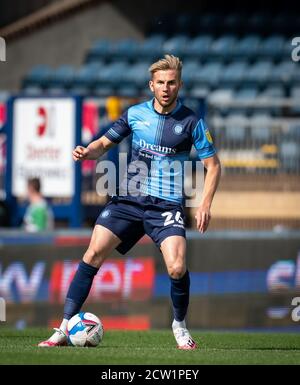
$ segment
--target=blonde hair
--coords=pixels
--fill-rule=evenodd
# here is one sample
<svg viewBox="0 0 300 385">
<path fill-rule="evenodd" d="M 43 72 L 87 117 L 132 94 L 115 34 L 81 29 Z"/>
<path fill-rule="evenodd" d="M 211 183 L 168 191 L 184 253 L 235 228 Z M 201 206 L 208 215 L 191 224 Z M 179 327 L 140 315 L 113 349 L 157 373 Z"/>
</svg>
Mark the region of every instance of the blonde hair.
<svg viewBox="0 0 300 385">
<path fill-rule="evenodd" d="M 154 73 L 161 70 L 177 70 L 179 77 L 181 80 L 182 62 L 179 58 L 173 55 L 166 54 L 163 59 L 161 59 L 154 63 L 149 67 L 149 72 L 151 73 L 151 77 L 153 77 Z"/>
</svg>

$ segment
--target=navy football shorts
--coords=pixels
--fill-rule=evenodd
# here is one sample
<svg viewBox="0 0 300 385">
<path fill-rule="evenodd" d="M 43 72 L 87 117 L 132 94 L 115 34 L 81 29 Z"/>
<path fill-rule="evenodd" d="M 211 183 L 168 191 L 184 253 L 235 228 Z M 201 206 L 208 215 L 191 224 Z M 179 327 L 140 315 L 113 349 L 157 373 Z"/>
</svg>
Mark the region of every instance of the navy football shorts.
<svg viewBox="0 0 300 385">
<path fill-rule="evenodd" d="M 163 240 L 168 237 L 173 235 L 177 235 L 185 237 L 185 227 L 184 223 L 185 217 L 182 205 L 175 202 L 165 200 L 151 196 L 143 196 L 133 197 L 129 196 L 123 197 L 114 196 L 105 206 L 97 219 L 96 223 L 105 227 L 112 231 L 122 241 L 116 249 L 122 254 L 127 253 L 137 242 L 146 233 L 155 243 L 159 248 Z"/>
</svg>

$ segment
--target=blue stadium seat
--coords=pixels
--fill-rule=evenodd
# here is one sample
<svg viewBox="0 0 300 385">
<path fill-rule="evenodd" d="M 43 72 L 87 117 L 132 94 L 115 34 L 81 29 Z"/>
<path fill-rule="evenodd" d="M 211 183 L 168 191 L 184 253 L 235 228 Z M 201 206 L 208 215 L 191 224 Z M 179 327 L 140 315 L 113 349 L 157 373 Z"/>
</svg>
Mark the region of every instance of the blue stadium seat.
<svg viewBox="0 0 300 385">
<path fill-rule="evenodd" d="M 36 85 L 43 87 L 48 85 L 50 80 L 53 73 L 53 71 L 49 66 L 45 65 L 39 65 L 34 67 L 33 67 L 23 81 L 23 87 L 31 86 Z"/>
<path fill-rule="evenodd" d="M 248 65 L 247 62 L 241 61 L 231 62 L 222 72 L 221 75 L 220 82 L 222 85 L 227 84 L 229 84 L 233 86 L 239 86 L 243 81 L 245 75 L 248 69 Z"/>
<path fill-rule="evenodd" d="M 123 81 L 124 74 L 128 71 L 130 67 L 127 62 L 122 61 L 118 61 L 106 66 L 101 69 L 101 71 L 98 71 L 96 78 L 96 85 L 98 86 L 102 85 L 116 87 Z"/>
<path fill-rule="evenodd" d="M 288 172 L 294 172 L 299 171 L 300 155 L 300 148 L 299 144 L 294 141 L 283 141 L 280 146 L 280 158 L 283 171 Z"/>
<path fill-rule="evenodd" d="M 75 95 L 79 95 L 84 96 L 89 95 L 91 93 L 90 88 L 82 85 L 83 86 L 75 86 L 71 87 L 68 91 L 68 93 Z"/>
<path fill-rule="evenodd" d="M 252 60 L 250 59 L 256 58 L 258 50 L 260 45 L 261 39 L 258 35 L 247 35 L 238 41 L 235 46 L 233 52 L 233 56 L 237 58 L 241 58 L 244 60 Z"/>
<path fill-rule="evenodd" d="M 212 13 L 207 12 L 207 13 L 200 14 L 198 17 L 198 28 L 199 32 L 203 33 L 212 34 L 216 34 L 220 33 L 222 29 L 221 27 L 225 16 L 219 13 L 211 12 Z"/>
<path fill-rule="evenodd" d="M 245 142 L 246 138 L 248 123 L 248 119 L 242 114 L 230 114 L 225 120 L 225 137 L 228 141 L 229 142 L 242 144 L 240 143 Z"/>
<path fill-rule="evenodd" d="M 245 19 L 246 17 L 244 13 L 240 13 L 234 12 L 235 13 L 230 13 L 226 15 L 223 23 L 224 27 L 224 30 L 228 33 L 234 33 L 236 34 L 241 32 L 245 23 Z"/>
<path fill-rule="evenodd" d="M 95 96 L 104 97 L 112 96 L 116 95 L 116 92 L 114 88 L 109 86 L 98 86 L 93 89 L 93 93 Z"/>
<path fill-rule="evenodd" d="M 298 120 L 299 121 L 294 121 L 288 122 L 286 126 L 283 134 L 285 139 L 293 141 L 297 141 L 299 146 L 300 146 L 300 142 L 299 144 L 300 138 L 300 121 Z"/>
<path fill-rule="evenodd" d="M 244 87 L 235 92 L 235 98 L 239 100 L 240 99 L 245 100 L 250 99 L 248 100 L 254 99 L 256 98 L 259 92 L 258 88 L 254 87 Z"/>
<path fill-rule="evenodd" d="M 21 92 L 26 95 L 30 96 L 41 95 L 43 92 L 43 88 L 39 86 L 29 85 L 23 88 Z"/>
<path fill-rule="evenodd" d="M 278 59 L 282 57 L 283 57 L 283 52 L 285 41 L 284 37 L 280 35 L 272 35 L 262 40 L 262 41 L 259 48 L 258 56 L 262 58 L 268 58 L 274 60 Z"/>
<path fill-rule="evenodd" d="M 300 114 L 300 85 L 298 86 L 294 86 L 296 87 L 291 88 L 291 93 L 290 95 L 293 100 L 294 104 L 292 108 L 291 107 L 291 112 L 293 112 L 295 114 Z"/>
<path fill-rule="evenodd" d="M 103 70 L 103 65 L 99 63 L 90 63 L 86 64 L 80 68 L 75 77 L 74 76 L 73 86 L 81 86 L 92 87 L 95 83 L 97 79 L 99 72 Z"/>
<path fill-rule="evenodd" d="M 122 82 L 128 86 L 132 85 L 136 87 L 146 87 L 150 77 L 149 71 L 148 71 L 150 64 L 149 62 L 137 62 L 137 63 L 130 65 L 126 71 L 123 75 Z"/>
<path fill-rule="evenodd" d="M 195 85 L 190 89 L 189 94 L 191 97 L 203 99 L 207 97 L 209 93 L 209 88 L 205 86 L 197 85 Z"/>
<path fill-rule="evenodd" d="M 292 62 L 291 69 L 292 76 L 291 77 L 291 82 L 290 84 L 294 86 L 299 86 L 300 84 L 300 66 L 300 62 Z"/>
<path fill-rule="evenodd" d="M 185 59 L 182 73 L 182 77 L 185 87 L 188 88 L 192 87 L 194 84 L 194 80 L 195 74 L 199 71 L 201 67 L 199 62 L 196 60 L 186 60 Z"/>
<path fill-rule="evenodd" d="M 265 88 L 259 95 L 260 98 L 269 99 L 269 100 L 283 98 L 285 97 L 285 90 L 282 86 L 278 85 L 274 85 L 274 86 L 270 85 Z M 277 115 L 278 116 L 282 114 L 282 107 L 278 105 L 276 106 L 270 106 L 260 107 L 259 110 L 261 112 L 266 111 L 264 112 L 269 113 L 273 115 L 273 116 Z M 254 110 L 258 110 L 257 108 Z"/>
<path fill-rule="evenodd" d="M 275 85 L 277 86 L 268 86 L 258 95 L 261 97 L 280 98 L 284 98 L 285 96 L 285 91 L 283 87 L 279 85 Z"/>
<path fill-rule="evenodd" d="M 199 84 L 204 85 L 215 86 L 219 83 L 219 79 L 223 70 L 223 65 L 219 62 L 210 62 L 212 63 L 207 63 L 201 67 L 199 71 L 195 73 L 194 80 L 195 78 L 195 83 L 199 85 Z"/>
<path fill-rule="evenodd" d="M 271 29 L 271 16 L 268 14 L 264 12 L 256 12 L 253 14 L 248 16 L 246 20 L 245 27 L 245 31 L 249 33 L 261 34 L 265 34 L 269 32 Z"/>
<path fill-rule="evenodd" d="M 189 44 L 185 46 L 185 55 L 186 57 L 190 57 L 190 59 L 206 59 L 210 51 L 213 40 L 212 36 L 208 35 L 200 35 L 190 40 Z"/>
<path fill-rule="evenodd" d="M 138 47 L 137 58 L 138 56 L 141 60 L 143 59 L 151 61 L 151 62 L 156 59 L 162 56 L 163 54 L 163 44 L 166 39 L 164 35 L 162 35 L 157 34 L 149 37 L 142 42 Z"/>
<path fill-rule="evenodd" d="M 288 85 L 292 82 L 295 63 L 293 63 L 291 59 L 280 62 L 276 65 L 274 65 L 274 67 L 271 73 L 270 72 L 269 80 L 271 83 L 280 84 L 284 83 Z"/>
<path fill-rule="evenodd" d="M 252 139 L 259 143 L 256 144 L 265 144 L 269 142 L 271 138 L 271 134 L 272 120 L 269 114 L 254 114 L 250 119 L 251 135 Z"/>
<path fill-rule="evenodd" d="M 211 44 L 210 56 L 214 58 L 220 58 L 224 59 L 231 58 L 234 51 L 237 40 L 236 36 L 232 35 L 224 35 L 220 37 L 213 41 L 212 46 Z"/>
<path fill-rule="evenodd" d="M 258 61 L 252 65 L 246 73 L 244 79 L 247 84 L 265 85 L 269 80 L 272 72 L 273 66 L 272 62 L 270 61 L 264 60 L 266 61 Z"/>
<path fill-rule="evenodd" d="M 96 41 L 95 41 L 89 51 L 86 58 L 87 62 L 100 60 L 105 61 L 109 58 L 110 54 L 111 54 L 112 44 L 109 40 L 105 39 L 100 39 Z"/>
<path fill-rule="evenodd" d="M 123 85 L 116 89 L 116 94 L 117 96 L 128 97 L 134 97 L 132 98 L 138 97 L 140 93 L 138 88 L 132 85 L 130 86 Z"/>
<path fill-rule="evenodd" d="M 51 86 L 44 90 L 44 91 L 47 95 L 56 96 L 64 95 L 65 94 L 68 92 L 67 89 L 62 86 Z"/>
<path fill-rule="evenodd" d="M 166 40 L 163 44 L 163 52 L 175 55 L 181 57 L 184 55 L 186 46 L 189 44 L 190 39 L 185 35 L 176 35 Z"/>
<path fill-rule="evenodd" d="M 49 86 L 54 87 L 67 87 L 73 82 L 75 75 L 75 69 L 71 66 L 67 65 L 63 65 L 53 71 L 51 78 L 49 82 Z"/>
<path fill-rule="evenodd" d="M 128 61 L 136 58 L 138 52 L 139 46 L 140 43 L 133 39 L 127 38 L 129 39 L 125 39 L 119 40 L 114 43 L 113 44 L 111 48 L 111 54 L 110 59 L 113 60 L 128 60 Z"/>
</svg>

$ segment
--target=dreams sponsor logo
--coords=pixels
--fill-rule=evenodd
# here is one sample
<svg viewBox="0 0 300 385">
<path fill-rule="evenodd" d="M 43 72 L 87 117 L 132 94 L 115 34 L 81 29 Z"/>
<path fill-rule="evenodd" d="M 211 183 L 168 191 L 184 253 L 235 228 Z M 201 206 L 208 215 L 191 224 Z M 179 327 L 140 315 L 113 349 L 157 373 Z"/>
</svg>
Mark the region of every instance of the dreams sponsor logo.
<svg viewBox="0 0 300 385">
<path fill-rule="evenodd" d="M 166 154 L 174 154 L 176 153 L 176 149 L 168 147 L 160 146 L 161 145 L 147 143 L 145 140 L 141 139 L 140 138 L 139 144 L 141 148 L 160 152 Z"/>
</svg>

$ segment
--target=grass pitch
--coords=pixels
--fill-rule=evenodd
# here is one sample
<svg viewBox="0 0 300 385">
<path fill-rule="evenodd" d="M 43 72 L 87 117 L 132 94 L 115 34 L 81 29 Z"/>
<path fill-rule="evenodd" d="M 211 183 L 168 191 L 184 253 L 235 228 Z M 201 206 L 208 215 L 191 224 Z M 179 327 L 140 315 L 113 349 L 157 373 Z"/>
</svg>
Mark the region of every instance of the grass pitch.
<svg viewBox="0 0 300 385">
<path fill-rule="evenodd" d="M 170 330 L 160 331 L 135 332 L 131 331 L 109 331 L 105 332 L 103 340 L 97 348 L 80 348 L 70 347 L 48 348 L 40 348 L 36 346 L 40 341 L 49 337 L 51 331 L 44 329 L 27 329 L 22 331 L 0 328 L 0 364 L 70 364 L 123 365 L 152 365 L 159 364 L 163 365 L 212 364 L 300 364 L 300 335 L 296 334 L 212 332 L 201 332 L 191 331 L 199 347 L 194 351 L 181 351 L 176 349 L 176 343 Z"/>
</svg>

